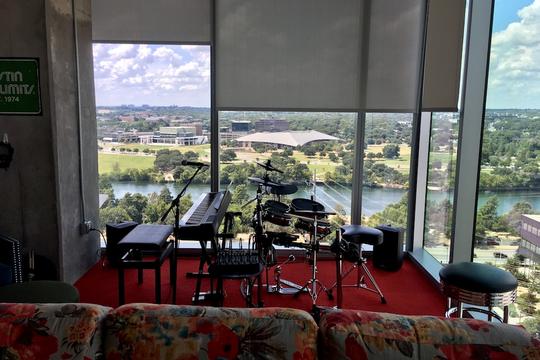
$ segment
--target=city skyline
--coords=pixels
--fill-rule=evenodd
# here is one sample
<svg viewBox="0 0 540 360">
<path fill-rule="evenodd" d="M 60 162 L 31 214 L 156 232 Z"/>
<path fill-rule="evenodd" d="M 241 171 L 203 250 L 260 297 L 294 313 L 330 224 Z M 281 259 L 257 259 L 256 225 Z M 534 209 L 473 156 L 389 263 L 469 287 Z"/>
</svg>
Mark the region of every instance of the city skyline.
<svg viewBox="0 0 540 360">
<path fill-rule="evenodd" d="M 100 44 L 94 44 L 94 64 L 96 99 L 97 106 L 116 106 L 124 104 L 159 106 L 177 106 L 210 107 L 210 48 L 205 45 Z M 490 109 L 540 109 L 540 43 L 536 39 L 540 38 L 540 0 L 497 0 L 495 6 L 486 107 Z"/>
</svg>

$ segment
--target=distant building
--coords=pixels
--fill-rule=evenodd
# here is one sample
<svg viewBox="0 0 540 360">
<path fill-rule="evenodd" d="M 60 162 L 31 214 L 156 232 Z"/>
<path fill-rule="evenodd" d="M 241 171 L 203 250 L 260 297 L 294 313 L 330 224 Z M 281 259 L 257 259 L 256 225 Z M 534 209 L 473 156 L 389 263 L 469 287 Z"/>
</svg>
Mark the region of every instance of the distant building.
<svg viewBox="0 0 540 360">
<path fill-rule="evenodd" d="M 521 236 L 520 247 L 519 245 L 518 253 L 532 260 L 533 262 L 538 263 L 540 262 L 540 215 L 534 215 L 522 214 L 521 217 L 521 228 L 520 232 Z"/>
<path fill-rule="evenodd" d="M 137 143 L 139 140 L 139 134 L 136 132 L 131 132 L 117 131 L 115 132 L 104 132 L 102 136 L 102 141 L 106 142 L 119 143 Z"/>
<path fill-rule="evenodd" d="M 233 121 L 235 120 L 231 121 L 231 131 L 234 132 L 244 132 L 246 133 L 250 131 L 251 125 L 251 121 Z"/>
<path fill-rule="evenodd" d="M 132 115 L 128 115 L 126 116 L 120 116 L 118 117 L 121 122 L 129 123 L 133 123 L 135 121 L 135 117 Z"/>
<path fill-rule="evenodd" d="M 224 132 L 220 132 L 220 142 L 230 141 L 231 140 L 235 140 L 247 134 L 246 132 L 236 132 L 222 131 Z"/>
<path fill-rule="evenodd" d="M 313 130 L 309 130 L 307 131 L 295 131 L 273 132 L 259 132 L 250 134 L 237 138 L 236 141 L 244 147 L 252 147 L 252 143 L 258 143 L 271 144 L 279 146 L 299 147 L 311 142 L 320 141 L 339 141 L 339 138 Z"/>
<path fill-rule="evenodd" d="M 141 136 L 139 138 L 140 143 L 147 144 L 163 144 L 186 145 L 195 145 L 207 143 L 208 138 L 202 135 L 202 125 L 198 124 L 191 125 L 170 127 L 160 127 L 159 131 L 155 132 L 154 134 Z"/>
<path fill-rule="evenodd" d="M 255 122 L 255 130 L 258 132 L 268 132 L 287 131 L 289 128 L 289 124 L 287 120 L 281 119 L 262 119 Z"/>
</svg>

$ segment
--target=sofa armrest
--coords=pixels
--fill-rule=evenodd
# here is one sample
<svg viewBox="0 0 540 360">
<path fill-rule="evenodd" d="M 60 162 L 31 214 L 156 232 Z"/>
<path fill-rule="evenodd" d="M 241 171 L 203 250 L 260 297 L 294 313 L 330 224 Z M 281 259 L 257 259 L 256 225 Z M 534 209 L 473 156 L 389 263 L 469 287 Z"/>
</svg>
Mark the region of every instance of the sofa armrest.
<svg viewBox="0 0 540 360">
<path fill-rule="evenodd" d="M 103 321 L 110 308 L 102 306 L 89 304 L 20 304 L 0 303 L 0 358 L 13 359 L 95 359 L 103 355 Z"/>
<path fill-rule="evenodd" d="M 106 358 L 134 358 L 135 353 L 138 358 L 153 359 L 213 359 L 217 358 L 232 359 L 237 358 L 280 359 L 314 359 L 316 355 L 317 326 L 309 314 L 301 310 L 274 308 L 247 309 L 173 305 L 129 304 L 113 310 L 109 315 L 106 322 L 107 332 L 105 342 Z"/>
<path fill-rule="evenodd" d="M 444 359 L 525 359 L 540 358 L 540 342 L 529 334 L 521 327 L 472 319 L 449 319 L 432 316 L 409 316 L 350 310 L 328 310 L 323 313 L 319 326 L 319 353 L 322 359 Z"/>
</svg>

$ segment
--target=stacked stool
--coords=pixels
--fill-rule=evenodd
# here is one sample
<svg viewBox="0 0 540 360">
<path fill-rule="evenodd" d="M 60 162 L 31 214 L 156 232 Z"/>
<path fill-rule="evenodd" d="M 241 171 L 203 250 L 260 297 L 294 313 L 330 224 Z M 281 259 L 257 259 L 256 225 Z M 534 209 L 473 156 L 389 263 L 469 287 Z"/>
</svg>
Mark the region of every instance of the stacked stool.
<svg viewBox="0 0 540 360">
<path fill-rule="evenodd" d="M 454 312 L 458 312 L 458 316 L 462 318 L 464 310 L 471 312 L 479 312 L 487 315 L 490 322 L 493 317 L 502 322 L 507 323 L 509 315 L 508 306 L 516 301 L 518 281 L 511 273 L 487 264 L 468 262 L 463 262 L 446 265 L 439 273 L 442 291 L 448 299 L 448 304 L 445 316 L 450 317 Z M 493 307 L 503 307 L 503 319 L 493 311 Z M 476 307 L 464 307 L 463 304 L 487 307 L 488 310 Z M 456 302 L 458 306 L 452 307 L 452 301 Z"/>
</svg>

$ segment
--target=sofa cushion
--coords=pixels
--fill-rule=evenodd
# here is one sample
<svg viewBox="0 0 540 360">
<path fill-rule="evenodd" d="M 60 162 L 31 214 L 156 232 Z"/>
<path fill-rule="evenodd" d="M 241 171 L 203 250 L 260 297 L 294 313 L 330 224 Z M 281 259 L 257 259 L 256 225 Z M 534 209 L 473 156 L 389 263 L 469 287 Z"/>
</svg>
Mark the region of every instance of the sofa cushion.
<svg viewBox="0 0 540 360">
<path fill-rule="evenodd" d="M 0 358 L 4 359 L 93 359 L 102 355 L 103 321 L 110 308 L 97 305 L 83 304 L 18 304 L 0 303 Z"/>
<path fill-rule="evenodd" d="M 113 310 L 106 319 L 107 332 L 105 343 L 105 350 L 107 359 L 226 359 L 243 358 L 276 359 L 314 359 L 316 355 L 317 325 L 309 314 L 301 310 L 273 308 L 236 309 L 173 305 L 129 304 Z"/>
<path fill-rule="evenodd" d="M 319 358 L 328 359 L 459 359 L 540 359 L 540 343 L 520 327 L 499 323 L 493 323 L 471 319 L 448 319 L 431 316 L 407 316 L 351 310 L 328 310 L 323 313 L 319 326 Z"/>
</svg>

